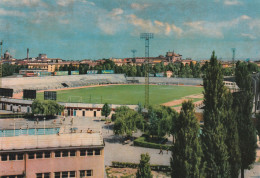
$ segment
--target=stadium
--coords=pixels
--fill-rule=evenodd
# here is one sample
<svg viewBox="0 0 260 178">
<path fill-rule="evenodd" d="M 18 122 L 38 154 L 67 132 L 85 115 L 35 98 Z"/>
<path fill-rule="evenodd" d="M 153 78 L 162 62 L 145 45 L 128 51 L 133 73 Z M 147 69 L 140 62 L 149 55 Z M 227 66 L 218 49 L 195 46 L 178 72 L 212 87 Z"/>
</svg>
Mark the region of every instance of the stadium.
<svg viewBox="0 0 260 178">
<path fill-rule="evenodd" d="M 136 109 L 138 103 L 144 105 L 145 87 L 145 77 L 127 77 L 123 74 L 88 74 L 84 75 L 51 76 L 39 77 L 6 78 L 2 78 L 2 88 L 8 88 L 13 89 L 13 98 L 1 98 L 0 109 L 16 112 L 31 112 L 31 105 L 34 100 L 23 100 L 23 90 L 37 90 L 37 99 L 43 100 L 44 91 L 57 91 L 57 102 L 65 107 L 64 112 L 60 113 L 60 115 L 100 117 L 101 115 L 101 109 L 104 103 L 107 103 L 111 105 L 112 110 L 122 105 L 126 105 L 133 109 Z M 149 93 L 150 97 L 150 105 L 164 105 L 176 108 L 179 108 L 183 100 L 192 99 L 196 106 L 200 105 L 202 102 L 202 79 L 190 78 L 178 78 L 156 77 L 149 77 L 150 89 Z"/>
</svg>

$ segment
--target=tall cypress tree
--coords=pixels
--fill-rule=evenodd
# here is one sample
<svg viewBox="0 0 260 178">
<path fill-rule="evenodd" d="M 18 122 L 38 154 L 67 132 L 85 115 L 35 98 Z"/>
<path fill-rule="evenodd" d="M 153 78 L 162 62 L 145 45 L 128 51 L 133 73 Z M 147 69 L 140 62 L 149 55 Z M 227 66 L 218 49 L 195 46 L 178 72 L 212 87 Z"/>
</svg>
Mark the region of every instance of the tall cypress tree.
<svg viewBox="0 0 260 178">
<path fill-rule="evenodd" d="M 148 153 L 144 154 L 141 154 L 141 158 L 138 168 L 136 175 L 137 178 L 150 178 L 154 177 L 152 175 L 149 160 L 150 162 L 150 157 Z"/>
<path fill-rule="evenodd" d="M 199 138 L 200 127 L 196 118 L 195 119 L 194 106 L 191 100 L 187 102 L 183 102 L 181 111 L 179 116 L 175 122 L 175 141 L 173 145 L 172 152 L 171 165 L 172 171 L 170 176 L 178 178 L 193 177 L 203 177 L 203 172 L 201 168 L 201 164 L 202 150 Z"/>
<path fill-rule="evenodd" d="M 206 66 L 205 73 L 205 77 L 203 78 L 204 92 L 204 103 L 205 105 L 203 115 L 204 120 L 204 124 L 201 139 L 202 137 L 203 160 L 206 164 L 205 171 L 206 177 L 215 178 L 223 178 L 230 177 L 230 166 L 228 160 L 228 154 L 227 147 L 225 143 L 226 135 L 226 131 L 223 126 L 223 113 L 225 109 L 225 97 L 224 97 L 226 90 L 224 86 L 223 80 L 222 67 L 218 61 L 214 51 L 213 52 L 210 61 Z"/>
<path fill-rule="evenodd" d="M 232 106 L 233 102 L 233 98 L 231 93 L 228 91 L 226 91 L 225 96 L 225 104 L 224 106 L 225 110 L 223 113 L 223 125 L 226 132 L 226 136 L 225 143 L 227 145 L 229 158 L 228 159 L 230 165 L 231 177 L 233 178 L 237 178 L 239 174 L 239 171 L 241 167 L 241 156 L 239 146 L 239 137 L 238 133 L 236 115 L 236 111 Z"/>
<path fill-rule="evenodd" d="M 252 79 L 250 74 L 246 63 L 240 63 L 238 62 L 236 66 L 235 77 L 236 75 L 236 82 L 240 90 L 238 93 L 234 93 L 234 106 L 237 110 L 237 117 L 236 117 L 238 125 L 239 141 L 239 146 L 241 154 L 241 178 L 244 178 L 244 169 L 250 169 L 250 165 L 254 163 L 255 162 L 256 154 L 257 143 L 256 135 L 256 131 L 252 121 L 253 96 L 251 82 L 252 84 Z"/>
</svg>

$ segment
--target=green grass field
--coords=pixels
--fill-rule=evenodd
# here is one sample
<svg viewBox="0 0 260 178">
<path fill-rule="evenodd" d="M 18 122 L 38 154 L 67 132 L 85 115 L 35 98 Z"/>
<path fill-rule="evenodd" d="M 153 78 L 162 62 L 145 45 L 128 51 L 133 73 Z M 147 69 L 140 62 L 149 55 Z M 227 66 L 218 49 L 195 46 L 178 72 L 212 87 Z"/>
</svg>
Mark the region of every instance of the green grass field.
<svg viewBox="0 0 260 178">
<path fill-rule="evenodd" d="M 109 86 L 105 86 L 95 87 L 76 89 L 57 91 L 57 102 L 73 102 L 94 103 L 99 103 L 120 104 L 138 104 L 138 102 L 144 105 L 144 85 L 113 85 Z M 150 105 L 160 104 L 171 101 L 177 99 L 181 99 L 182 97 L 194 94 L 201 94 L 203 89 L 202 87 L 183 86 L 163 85 L 150 85 Z M 43 100 L 43 93 L 37 93 L 37 99 Z"/>
</svg>

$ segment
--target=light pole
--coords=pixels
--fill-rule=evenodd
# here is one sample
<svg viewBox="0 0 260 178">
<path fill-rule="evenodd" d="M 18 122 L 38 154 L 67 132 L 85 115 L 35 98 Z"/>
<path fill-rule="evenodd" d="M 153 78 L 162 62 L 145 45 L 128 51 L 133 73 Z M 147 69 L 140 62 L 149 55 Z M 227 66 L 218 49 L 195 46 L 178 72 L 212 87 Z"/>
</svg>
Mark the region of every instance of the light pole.
<svg viewBox="0 0 260 178">
<path fill-rule="evenodd" d="M 45 134 L 45 120 L 46 118 L 44 116 L 44 136 Z"/>
</svg>

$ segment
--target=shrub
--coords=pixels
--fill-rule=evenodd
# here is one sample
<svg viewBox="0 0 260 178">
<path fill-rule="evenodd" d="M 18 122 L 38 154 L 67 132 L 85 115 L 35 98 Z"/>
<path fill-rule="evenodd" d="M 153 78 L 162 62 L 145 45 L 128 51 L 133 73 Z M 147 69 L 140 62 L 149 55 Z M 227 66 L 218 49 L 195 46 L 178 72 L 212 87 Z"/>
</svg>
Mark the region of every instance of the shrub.
<svg viewBox="0 0 260 178">
<path fill-rule="evenodd" d="M 140 164 L 136 163 L 122 162 L 120 162 L 112 161 L 112 167 L 121 168 L 138 168 L 138 165 Z M 151 169 L 151 170 L 155 171 L 170 172 L 171 170 L 170 166 L 162 165 L 150 165 Z"/>
<path fill-rule="evenodd" d="M 160 144 L 149 142 L 148 143 L 145 139 L 145 137 L 141 136 L 143 137 L 140 137 L 134 140 L 134 146 L 138 146 L 142 147 L 151 148 L 159 149 L 161 148 L 165 150 L 168 150 L 166 149 L 170 150 L 170 146 L 166 145 Z"/>
</svg>

